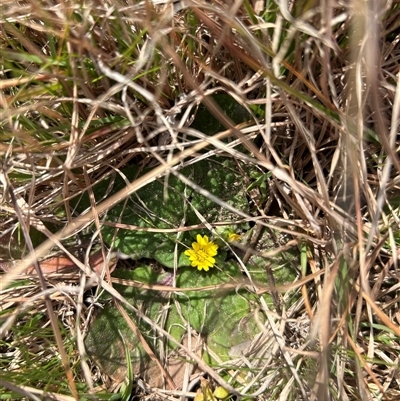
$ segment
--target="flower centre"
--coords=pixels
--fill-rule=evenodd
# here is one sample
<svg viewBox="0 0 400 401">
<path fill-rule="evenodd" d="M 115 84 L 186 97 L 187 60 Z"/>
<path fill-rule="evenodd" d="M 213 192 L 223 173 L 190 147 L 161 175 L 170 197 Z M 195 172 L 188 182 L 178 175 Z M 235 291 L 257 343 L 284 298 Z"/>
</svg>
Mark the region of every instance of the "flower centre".
<svg viewBox="0 0 400 401">
<path fill-rule="evenodd" d="M 204 250 L 200 249 L 199 249 L 196 254 L 197 257 L 199 262 L 203 262 L 209 260 L 210 257 L 209 256 Z"/>
</svg>

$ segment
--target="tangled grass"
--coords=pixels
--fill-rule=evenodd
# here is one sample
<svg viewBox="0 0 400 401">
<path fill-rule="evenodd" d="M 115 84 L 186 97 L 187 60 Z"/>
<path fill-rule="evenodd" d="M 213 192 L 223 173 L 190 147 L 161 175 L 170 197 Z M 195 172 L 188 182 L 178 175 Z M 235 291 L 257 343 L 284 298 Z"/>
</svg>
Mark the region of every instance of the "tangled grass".
<svg viewBox="0 0 400 401">
<path fill-rule="evenodd" d="M 139 398 L 176 400 L 194 397 L 201 376 L 209 377 L 202 389 L 222 384 L 233 397 L 248 397 L 260 400 L 400 400 L 400 191 L 400 1 L 339 2 L 246 0 L 226 1 L 185 0 L 180 2 L 116 0 L 95 1 L 5 0 L 0 5 L 1 74 L 0 88 L 1 128 L 0 132 L 1 176 L 0 229 L 2 270 L 0 358 L 2 374 L 0 381 L 2 399 L 109 399 L 114 392 L 127 401 L 134 393 Z M 107 213 L 158 179 L 167 187 L 171 175 L 225 209 L 240 216 L 248 231 L 234 256 L 243 276 L 252 281 L 251 258 L 262 257 L 273 303 L 254 306 L 266 319 L 241 356 L 226 363 L 208 364 L 183 342 L 178 346 L 184 378 L 176 385 L 165 356 L 150 346 L 148 352 L 158 364 L 154 374 L 166 379 L 156 385 L 134 376 L 128 366 L 123 386 L 86 355 L 84 338 L 100 308 L 95 302 L 104 290 L 134 333 L 141 337 L 125 310 L 130 306 L 113 285 L 112 271 L 127 263 L 103 237 Z M 248 210 L 215 196 L 180 171 L 187 166 L 214 159 L 233 161 L 247 190 Z M 290 248 L 295 250 L 294 283 L 275 284 L 276 267 L 268 261 Z M 247 118 L 239 124 L 225 106 L 217 103 L 215 94 L 226 94 L 245 110 Z M 214 132 L 205 131 L 195 118 L 203 107 L 221 126 Z M 199 222 L 197 226 L 211 232 L 227 218 Z M 137 176 L 130 182 L 122 173 L 127 165 L 138 168 Z M 114 227 L 114 241 L 122 236 L 124 220 Z M 185 231 L 185 221 L 164 230 L 180 233 Z M 113 190 L 117 175 L 125 178 L 126 185 Z M 106 181 L 104 192 L 100 198 L 93 188 Z M 159 227 L 134 226 L 138 233 Z M 159 339 L 168 338 L 153 321 Z M 85 196 L 89 204 L 85 209 L 78 207 Z M 144 218 L 151 217 L 142 198 Z M 185 370 L 196 361 L 199 370 Z M 88 291 L 92 291 L 93 302 L 87 302 Z M 261 286 L 250 289 L 259 295 Z M 155 270 L 164 268 L 152 261 Z M 99 250 L 95 259 L 91 249 Z"/>
</svg>

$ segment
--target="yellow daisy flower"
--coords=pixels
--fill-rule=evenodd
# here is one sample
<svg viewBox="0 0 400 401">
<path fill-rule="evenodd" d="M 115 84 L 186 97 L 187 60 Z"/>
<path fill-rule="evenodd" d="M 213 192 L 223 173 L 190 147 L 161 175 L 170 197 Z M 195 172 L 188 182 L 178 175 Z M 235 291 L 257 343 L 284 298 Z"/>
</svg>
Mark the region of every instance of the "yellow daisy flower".
<svg viewBox="0 0 400 401">
<path fill-rule="evenodd" d="M 194 249 L 189 249 L 184 252 L 189 258 L 191 262 L 191 266 L 196 267 L 200 270 L 205 269 L 203 270 L 208 271 L 210 267 L 213 267 L 215 263 L 215 260 L 213 256 L 216 256 L 218 247 L 215 243 L 209 240 L 207 236 L 202 237 L 199 233 L 196 238 L 197 242 L 192 242 L 192 248 Z"/>
</svg>

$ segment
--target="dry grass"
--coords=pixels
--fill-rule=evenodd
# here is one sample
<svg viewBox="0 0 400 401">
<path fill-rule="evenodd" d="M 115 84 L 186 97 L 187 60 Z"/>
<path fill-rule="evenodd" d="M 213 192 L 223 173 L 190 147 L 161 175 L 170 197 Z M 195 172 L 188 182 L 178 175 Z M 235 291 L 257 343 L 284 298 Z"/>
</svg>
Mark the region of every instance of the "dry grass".
<svg viewBox="0 0 400 401">
<path fill-rule="evenodd" d="M 128 401 L 132 390 L 104 374 L 87 356 L 83 339 L 93 321 L 98 305 L 84 302 L 91 287 L 95 297 L 104 289 L 157 365 L 154 375 L 164 376 L 167 384 L 150 387 L 147 380 L 135 379 L 135 393 L 144 399 L 182 400 L 192 395 L 204 372 L 213 385 L 221 384 L 235 397 L 249 397 L 261 400 L 400 400 L 400 173 L 400 2 L 371 1 L 331 2 L 295 1 L 290 4 L 265 1 L 185 1 L 183 9 L 174 9 L 169 2 L 102 1 L 9 1 L 0 4 L 1 77 L 0 88 L 1 128 L 0 132 L 1 176 L 0 232 L 2 268 L 0 364 L 3 375 L 0 381 L 2 399 L 96 399 L 110 397 L 113 391 Z M 245 213 L 237 204 L 211 198 L 238 220 L 254 226 L 235 262 L 242 269 L 247 291 L 260 298 L 256 308 L 266 321 L 241 358 L 210 366 L 188 344 L 179 344 L 181 358 L 196 362 L 200 369 L 191 376 L 186 364 L 179 365 L 184 377 L 177 388 L 170 367 L 154 347 L 150 346 L 126 310 L 137 313 L 155 329 L 160 339 L 177 340 L 112 287 L 113 251 L 102 237 L 105 213 L 157 179 L 167 185 L 171 176 L 179 177 L 187 187 L 202 191 L 201 185 L 180 174 L 183 168 L 218 155 L 223 160 L 234 160 L 248 190 L 249 209 Z M 248 268 L 254 253 L 268 261 L 292 247 L 297 251 L 296 282 L 274 285 L 274 269 L 266 269 L 270 284 L 254 286 Z M 225 127 L 212 134 L 191 127 L 193 114 L 201 102 Z M 238 126 L 215 100 L 214 93 L 227 93 L 248 111 L 249 119 Z M 139 170 L 138 177 L 112 193 L 113 182 L 125 167 L 135 165 Z M 218 221 L 203 221 L 190 229 L 206 228 L 211 232 L 227 218 Z M 185 222 L 169 228 L 149 227 L 159 232 L 185 233 Z M 93 187 L 108 178 L 109 187 L 100 198 Z M 54 264 L 72 264 L 76 270 L 55 272 Z M 273 250 L 259 239 L 267 231 L 275 245 Z M 83 193 L 89 198 L 86 210 L 78 209 Z M 260 295 L 271 292 L 273 302 L 268 306 Z M 93 249 L 101 250 L 97 259 L 89 259 Z M 250 170 L 263 179 L 256 182 Z M 159 291 L 176 290 L 160 285 Z M 10 269 L 12 260 L 22 260 Z"/>
</svg>

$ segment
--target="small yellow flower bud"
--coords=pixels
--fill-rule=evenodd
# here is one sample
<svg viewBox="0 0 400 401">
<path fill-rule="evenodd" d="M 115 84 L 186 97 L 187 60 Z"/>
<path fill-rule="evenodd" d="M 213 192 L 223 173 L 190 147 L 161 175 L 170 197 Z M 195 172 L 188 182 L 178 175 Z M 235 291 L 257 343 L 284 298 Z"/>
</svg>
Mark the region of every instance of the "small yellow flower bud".
<svg viewBox="0 0 400 401">
<path fill-rule="evenodd" d="M 240 240 L 241 238 L 241 236 L 233 232 L 231 232 L 228 237 L 228 242 L 234 242 L 234 241 L 236 242 Z"/>
<path fill-rule="evenodd" d="M 198 392 L 194 398 L 194 401 L 204 401 L 204 396 L 202 392 L 200 392 L 202 391 Z"/>
<path fill-rule="evenodd" d="M 229 396 L 229 392 L 224 388 L 222 386 L 218 386 L 215 390 L 214 392 L 214 396 L 217 398 L 222 400 L 228 397 Z"/>
</svg>

